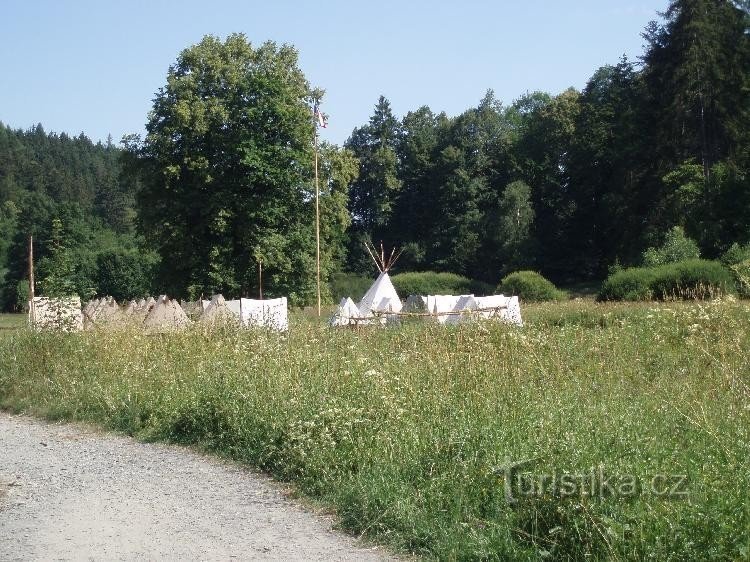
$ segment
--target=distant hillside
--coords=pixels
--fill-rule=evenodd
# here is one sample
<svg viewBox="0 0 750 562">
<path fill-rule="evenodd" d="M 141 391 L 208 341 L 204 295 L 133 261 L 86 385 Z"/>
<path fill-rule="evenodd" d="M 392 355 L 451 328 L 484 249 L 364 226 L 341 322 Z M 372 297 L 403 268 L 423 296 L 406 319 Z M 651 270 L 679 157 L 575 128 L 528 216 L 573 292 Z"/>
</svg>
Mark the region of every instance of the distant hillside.
<svg viewBox="0 0 750 562">
<path fill-rule="evenodd" d="M 107 144 L 95 143 L 82 134 L 77 137 L 45 132 L 41 124 L 27 130 L 15 130 L 0 123 L 0 281 L 1 285 L 0 306 L 6 310 L 12 309 L 26 297 L 18 294 L 20 281 L 22 294 L 28 267 L 27 252 L 29 234 L 35 237 L 35 261 L 43 271 L 47 254 L 53 219 L 60 219 L 63 225 L 63 241 L 70 251 L 77 286 L 82 293 L 98 291 L 97 260 L 101 253 L 132 252 L 138 248 L 134 227 L 135 218 L 134 199 L 136 184 L 124 177 L 120 160 L 121 152 L 110 140 Z"/>
</svg>

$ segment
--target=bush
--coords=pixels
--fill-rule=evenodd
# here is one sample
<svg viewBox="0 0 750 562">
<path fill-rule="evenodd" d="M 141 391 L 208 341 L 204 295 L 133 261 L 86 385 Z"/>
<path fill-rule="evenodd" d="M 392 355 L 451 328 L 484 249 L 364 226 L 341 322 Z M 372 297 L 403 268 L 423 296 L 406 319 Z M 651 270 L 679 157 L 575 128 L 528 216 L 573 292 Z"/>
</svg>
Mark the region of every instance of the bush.
<svg viewBox="0 0 750 562">
<path fill-rule="evenodd" d="M 720 260 L 725 266 L 729 267 L 750 260 L 750 243 L 743 245 L 741 245 L 735 242 L 721 257 Z"/>
<path fill-rule="evenodd" d="M 643 266 L 650 267 L 699 258 L 700 254 L 699 248 L 695 241 L 686 236 L 684 230 L 678 226 L 674 226 L 667 234 L 664 243 L 658 248 L 648 248 L 643 255 Z"/>
<path fill-rule="evenodd" d="M 731 265 L 730 268 L 735 278 L 737 291 L 742 298 L 750 298 L 750 258 L 741 262 Z"/>
<path fill-rule="evenodd" d="M 613 274 L 603 284 L 597 299 L 601 301 L 616 300 L 637 300 L 704 299 L 734 292 L 735 283 L 731 273 L 720 262 L 695 259 L 652 267 L 630 268 Z"/>
<path fill-rule="evenodd" d="M 330 292 L 333 300 L 336 304 L 343 298 L 350 297 L 356 302 L 362 298 L 375 279 L 352 273 L 339 272 L 332 275 L 329 284 Z"/>
<path fill-rule="evenodd" d="M 394 275 L 391 279 L 398 294 L 405 299 L 409 295 L 466 294 L 486 295 L 492 293 L 492 286 L 480 281 L 475 281 L 457 274 L 442 272 L 424 271 L 426 272 L 407 272 Z"/>
<path fill-rule="evenodd" d="M 556 288 L 554 284 L 537 272 L 529 271 L 519 271 L 507 275 L 501 282 L 496 289 L 496 293 L 518 296 L 521 300 L 529 302 L 558 301 L 564 300 L 568 297 L 566 293 Z"/>
<path fill-rule="evenodd" d="M 621 300 L 631 301 L 648 300 L 652 299 L 652 285 L 655 276 L 654 271 L 655 268 L 646 267 L 623 269 L 612 273 L 604 282 L 597 297 L 598 301 Z"/>
</svg>

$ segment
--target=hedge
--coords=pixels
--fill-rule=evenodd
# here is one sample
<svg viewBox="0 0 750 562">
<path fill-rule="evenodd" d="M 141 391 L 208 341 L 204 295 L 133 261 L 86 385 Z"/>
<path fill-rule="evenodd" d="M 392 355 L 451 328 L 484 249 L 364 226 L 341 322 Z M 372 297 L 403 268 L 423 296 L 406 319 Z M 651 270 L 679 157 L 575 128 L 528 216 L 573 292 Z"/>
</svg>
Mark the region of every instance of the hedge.
<svg viewBox="0 0 750 562">
<path fill-rule="evenodd" d="M 483 282 L 470 279 L 453 273 L 424 271 L 422 272 L 409 272 L 401 273 L 391 276 L 392 283 L 400 297 L 405 298 L 411 295 L 466 294 L 487 295 L 492 293 L 492 286 Z"/>
<path fill-rule="evenodd" d="M 517 296 L 523 301 L 532 302 L 559 301 L 567 299 L 567 293 L 558 289 L 553 283 L 538 273 L 533 271 L 518 271 L 508 275 L 501 281 L 496 290 L 496 293 Z"/>
<path fill-rule="evenodd" d="M 601 301 L 622 300 L 634 301 L 641 300 L 696 299 L 705 299 L 735 292 L 735 281 L 730 271 L 719 262 L 697 259 L 692 259 L 651 267 L 628 268 L 612 274 L 603 284 L 597 299 Z"/>
</svg>

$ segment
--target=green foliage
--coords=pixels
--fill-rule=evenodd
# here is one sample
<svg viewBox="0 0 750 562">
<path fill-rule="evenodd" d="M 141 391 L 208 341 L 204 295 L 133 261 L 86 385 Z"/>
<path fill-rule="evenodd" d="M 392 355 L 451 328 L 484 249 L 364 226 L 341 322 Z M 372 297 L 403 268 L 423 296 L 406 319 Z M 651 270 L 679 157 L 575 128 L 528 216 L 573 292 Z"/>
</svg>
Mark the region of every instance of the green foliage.
<svg viewBox="0 0 750 562">
<path fill-rule="evenodd" d="M 96 283 L 99 295 L 112 297 L 121 302 L 127 300 L 142 298 L 154 292 L 151 285 L 157 261 L 155 255 L 120 249 L 115 249 L 98 254 L 96 261 Z"/>
<path fill-rule="evenodd" d="M 27 309 L 30 301 L 30 294 L 29 279 L 22 279 L 17 282 L 15 290 L 16 300 L 14 304 L 14 309 L 18 311 L 23 311 Z"/>
<path fill-rule="evenodd" d="M 381 95 L 368 125 L 355 129 L 345 147 L 352 152 L 359 162 L 359 172 L 352 186 L 350 208 L 357 230 L 379 238 L 383 227 L 389 222 L 397 196 L 402 184 L 397 175 L 398 160 L 395 148 L 398 137 L 399 122 L 393 115 L 389 101 Z"/>
<path fill-rule="evenodd" d="M 657 266 L 675 262 L 700 258 L 700 251 L 697 244 L 691 239 L 686 236 L 682 227 L 675 226 L 667 233 L 664 243 L 658 248 L 651 247 L 646 250 L 643 255 L 643 266 L 648 267 Z"/>
<path fill-rule="evenodd" d="M 49 242 L 50 255 L 39 263 L 39 286 L 43 296 L 52 297 L 68 297 L 76 294 L 77 288 L 74 281 L 73 261 L 63 238 L 64 234 L 62 220 L 53 218 L 52 225 L 51 238 Z"/>
<path fill-rule="evenodd" d="M 46 270 L 51 267 L 59 272 L 60 268 L 68 270 L 63 277 L 53 274 L 53 285 L 64 279 L 69 286 L 61 288 L 86 298 L 96 287 L 96 255 L 112 248 L 132 249 L 140 245 L 133 235 L 135 219 L 134 195 L 138 182 L 122 174 L 121 153 L 111 142 L 94 144 L 84 135 L 72 138 L 65 134 L 46 133 L 40 124 L 27 131 L 13 130 L 0 124 L 0 271 L 7 269 L 0 292 L 0 309 L 17 310 L 26 304 L 25 287 L 28 273 L 28 243 L 30 234 L 34 236 L 39 291 L 44 294 Z M 66 250 L 52 259 L 53 222 L 56 218 L 62 225 L 62 243 Z"/>
<path fill-rule="evenodd" d="M 353 131 L 343 150 L 323 143 L 320 150 L 322 275 L 325 280 L 336 270 L 371 275 L 371 266 L 361 247 L 366 239 L 406 249 L 401 266 L 409 270 L 450 271 L 468 278 L 491 281 L 512 270 L 535 269 L 556 282 L 568 284 L 602 278 L 612 263 L 656 265 L 702 256 L 717 259 L 734 241 L 750 241 L 750 37 L 746 1 L 671 0 L 659 20 L 647 25 L 642 65 L 623 59 L 595 70 L 583 91 L 531 92 L 506 106 L 489 90 L 476 106 L 452 117 L 423 106 L 397 119 L 387 99 L 381 95 L 368 122 Z M 145 241 L 162 259 L 152 286 L 175 295 L 257 294 L 259 261 L 263 263 L 265 294 L 289 296 L 295 305 L 315 299 L 311 103 L 323 95 L 306 83 L 293 48 L 267 43 L 254 47 L 240 34 L 222 40 L 210 36 L 179 54 L 154 102 L 144 141 L 128 136 L 126 152 L 79 137 L 46 133 L 40 124 L 23 133 L 0 125 L 0 265 L 3 308 L 12 308 L 17 300 L 16 289 L 27 268 L 25 250 L 29 234 L 41 241 L 37 259 L 45 264 L 52 218 L 60 218 L 71 236 L 69 247 L 77 292 L 95 288 L 97 255 L 107 250 L 140 251 Z M 663 234 L 676 224 L 685 229 L 661 246 Z M 142 226 L 143 241 L 133 238 L 136 221 Z"/>
<path fill-rule="evenodd" d="M 720 261 L 726 266 L 734 265 L 750 259 L 750 243 L 741 245 L 735 242 L 730 247 L 721 257 Z"/>
<path fill-rule="evenodd" d="M 451 328 L 426 324 L 408 324 L 397 330 L 336 331 L 296 314 L 287 337 L 253 331 L 187 332 L 155 338 L 138 331 L 37 334 L 24 330 L 0 337 L 0 407 L 39 415 L 83 421 L 142 438 L 191 444 L 260 469 L 292 484 L 297 492 L 334 511 L 343 530 L 386 544 L 401 552 L 436 560 L 744 560 L 747 546 L 748 451 L 750 416 L 744 390 L 750 383 L 750 310 L 745 302 L 715 301 L 705 303 L 607 304 L 573 302 L 525 306 L 523 331 L 492 322 Z M 521 471 L 528 476 L 587 474 L 599 466 L 612 485 L 631 475 L 640 485 L 632 496 L 578 490 L 567 498 L 553 491 L 506 501 L 503 466 L 533 458 Z M 686 497 L 661 497 L 650 489 L 656 475 L 687 475 Z"/>
<path fill-rule="evenodd" d="M 567 299 L 567 294 L 563 291 L 557 289 L 553 283 L 537 272 L 531 271 L 518 271 L 510 274 L 503 278 L 494 292 L 511 296 L 517 296 L 523 301 L 531 302 L 560 301 Z"/>
<path fill-rule="evenodd" d="M 730 268 L 734 275 L 736 280 L 736 285 L 738 293 L 744 298 L 750 298 L 750 259 L 733 265 Z"/>
<path fill-rule="evenodd" d="M 339 272 L 332 275 L 329 282 L 329 289 L 334 303 L 340 302 L 342 298 L 350 297 L 356 302 L 362 298 L 373 282 L 372 278 L 367 277 L 354 273 Z"/>
<path fill-rule="evenodd" d="M 721 256 L 721 262 L 731 271 L 735 278 L 737 290 L 740 296 L 744 298 L 750 298 L 750 243 L 742 245 L 735 243 Z"/>
<path fill-rule="evenodd" d="M 604 282 L 597 297 L 598 301 L 622 300 L 631 301 L 650 300 L 653 296 L 652 285 L 656 277 L 654 268 L 639 267 L 622 269 L 611 274 Z"/>
<path fill-rule="evenodd" d="M 422 272 L 409 272 L 401 273 L 391 276 L 392 283 L 400 297 L 404 299 L 410 295 L 432 295 L 451 294 L 455 295 L 470 294 L 481 296 L 492 293 L 492 287 L 480 281 L 475 281 L 453 273 L 426 271 Z"/>
<path fill-rule="evenodd" d="M 730 272 L 719 262 L 696 259 L 692 259 L 653 267 L 630 268 L 614 273 L 604 282 L 597 298 L 601 301 L 620 300 L 637 300 L 704 299 L 735 293 L 735 282 Z"/>
<path fill-rule="evenodd" d="M 241 34 L 232 34 L 223 41 L 211 36 L 182 51 L 170 70 L 165 85 L 157 94 L 142 143 L 131 137 L 128 147 L 130 168 L 144 181 L 139 194 L 139 215 L 146 237 L 161 257 L 159 286 L 174 295 L 258 293 L 258 260 L 263 260 L 263 293 L 269 296 L 285 295 L 296 305 L 315 299 L 315 248 L 311 100 L 319 101 L 323 92 L 312 90 L 298 65 L 298 54 L 294 47 L 267 42 L 255 47 Z M 348 219 L 342 216 L 343 196 L 354 176 L 351 154 L 324 150 L 322 218 L 330 221 L 321 228 L 328 246 L 338 244 Z M 333 269 L 335 256 L 342 252 L 335 247 L 322 253 L 323 278 Z"/>
</svg>

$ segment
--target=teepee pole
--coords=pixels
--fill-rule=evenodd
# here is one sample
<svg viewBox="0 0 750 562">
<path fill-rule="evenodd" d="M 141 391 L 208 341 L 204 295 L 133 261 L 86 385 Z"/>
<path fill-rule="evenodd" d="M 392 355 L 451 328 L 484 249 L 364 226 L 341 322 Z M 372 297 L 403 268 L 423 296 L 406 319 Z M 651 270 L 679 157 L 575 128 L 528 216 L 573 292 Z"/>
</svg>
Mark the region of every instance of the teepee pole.
<svg viewBox="0 0 750 562">
<path fill-rule="evenodd" d="M 36 321 L 35 306 L 35 301 L 34 303 L 35 295 L 34 262 L 33 245 L 33 235 L 29 235 L 29 254 L 28 258 L 29 264 L 29 308 L 31 324 L 34 325 Z"/>
<path fill-rule="evenodd" d="M 316 224 L 316 273 L 317 295 L 317 309 L 318 317 L 321 317 L 321 287 L 320 264 L 320 218 L 319 195 L 318 153 L 318 119 L 315 111 L 313 111 L 314 137 L 314 152 L 315 184 L 315 202 Z M 317 108 L 317 100 L 316 105 Z"/>
</svg>

